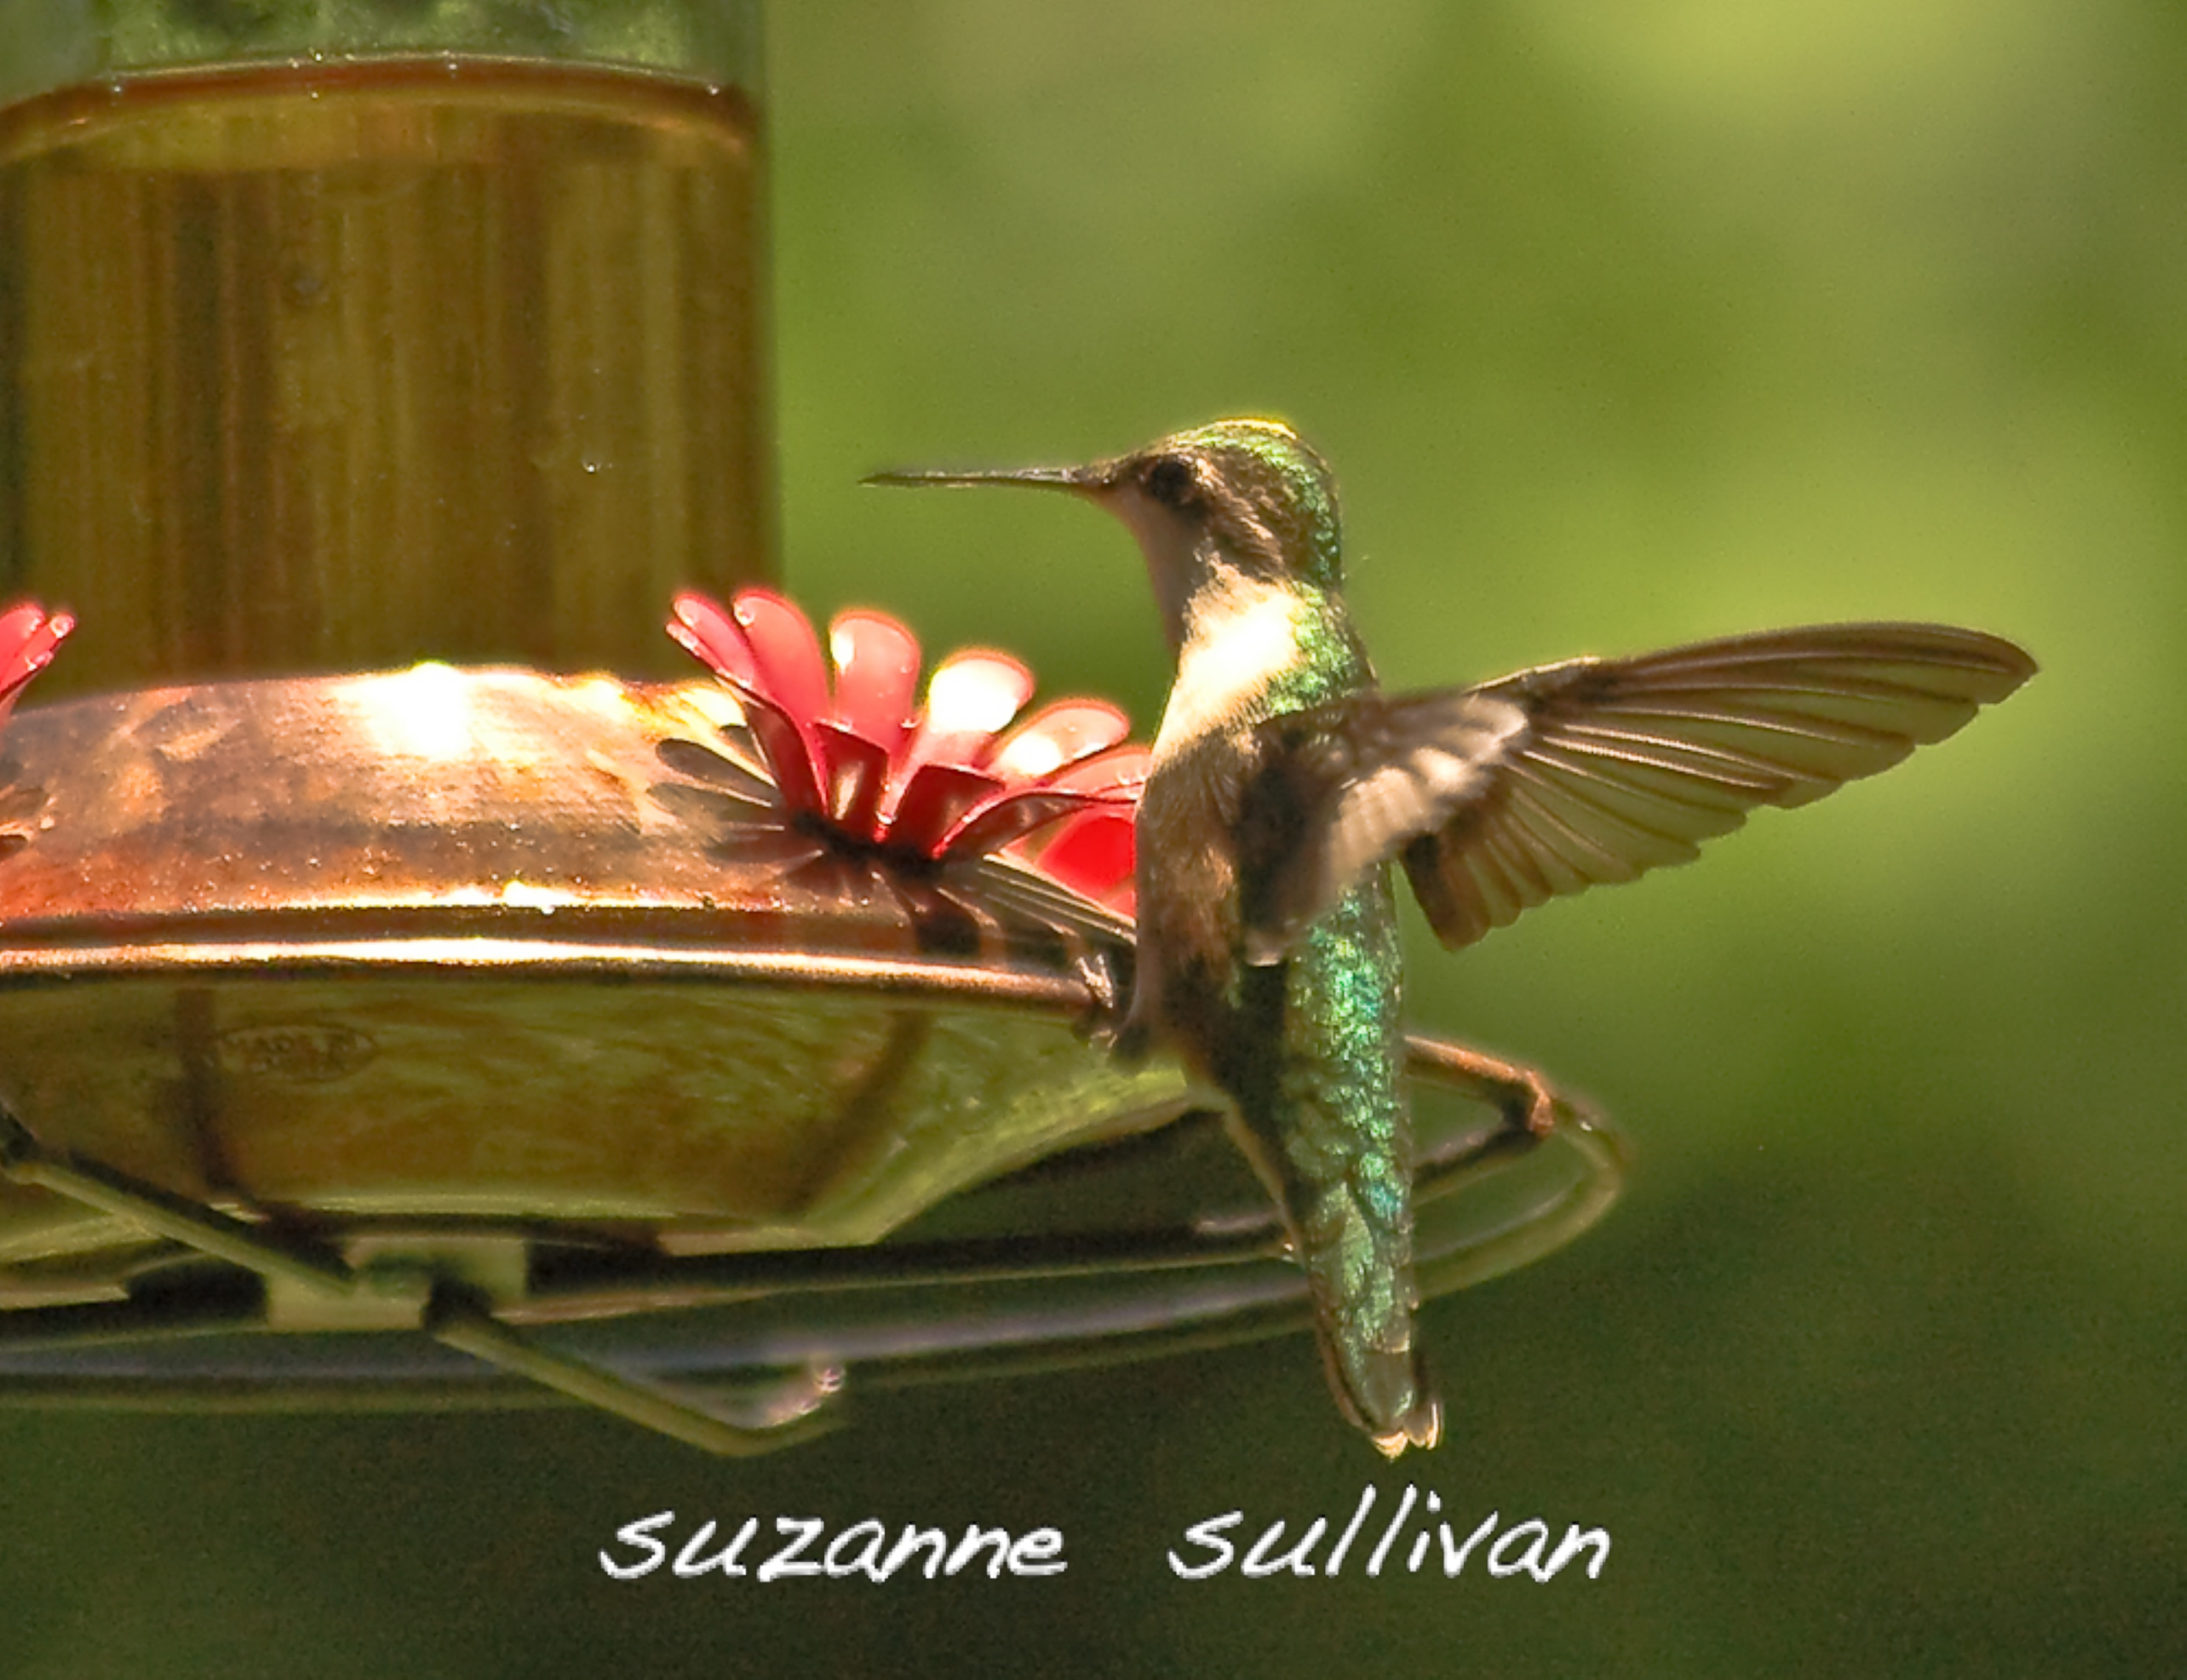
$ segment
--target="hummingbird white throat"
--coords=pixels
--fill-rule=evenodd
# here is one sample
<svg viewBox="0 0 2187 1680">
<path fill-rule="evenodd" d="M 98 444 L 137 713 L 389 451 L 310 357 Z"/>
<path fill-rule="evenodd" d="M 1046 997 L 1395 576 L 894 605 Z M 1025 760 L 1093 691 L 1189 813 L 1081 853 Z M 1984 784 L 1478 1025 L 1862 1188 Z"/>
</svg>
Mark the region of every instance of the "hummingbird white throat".
<svg viewBox="0 0 2187 1680">
<path fill-rule="evenodd" d="M 2035 663 L 2012 643 L 1965 628 L 1907 623 L 1846 624 L 1762 632 L 1626 659 L 1577 658 L 1472 687 L 1383 694 L 1346 606 L 1336 484 L 1324 460 L 1282 423 L 1240 419 L 1179 432 L 1127 455 L 1079 467 L 879 475 L 869 482 L 931 485 L 1013 484 L 1064 490 L 1110 509 L 1139 542 L 1177 664 L 1138 817 L 1136 977 L 1116 1043 L 1126 1054 L 1165 1047 L 1228 1098 L 1230 1132 L 1276 1200 L 1310 1284 L 1319 1346 L 1339 1405 L 1389 1456 L 1438 1440 L 1442 1407 L 1415 1344 L 1409 1127 L 1402 1085 L 1401 962 L 1391 864 L 1399 860 L 1436 935 L 1455 950 L 1549 898 L 1693 858 L 1699 841 L 1731 830 L 1757 805 L 1801 806 L 1947 736 L 2033 674 Z"/>
</svg>

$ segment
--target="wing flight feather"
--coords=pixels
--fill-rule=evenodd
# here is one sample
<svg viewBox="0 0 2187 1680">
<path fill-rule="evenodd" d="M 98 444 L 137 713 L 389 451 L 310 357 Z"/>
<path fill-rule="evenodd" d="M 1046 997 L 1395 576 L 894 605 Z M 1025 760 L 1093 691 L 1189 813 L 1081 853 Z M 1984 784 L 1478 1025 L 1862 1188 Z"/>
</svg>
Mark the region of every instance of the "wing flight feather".
<svg viewBox="0 0 2187 1680">
<path fill-rule="evenodd" d="M 1701 842 L 1735 829 L 1758 806 L 1797 806 L 1897 762 L 1918 746 L 1943 739 L 2032 676 L 2035 664 L 2014 644 L 1979 632 L 1936 625 L 1864 624 L 1819 626 L 1708 642 L 1627 660 L 1579 660 L 1531 670 L 1480 687 L 1391 696 L 1369 693 L 1262 724 L 1261 767 L 1245 792 L 1241 868 L 1248 959 L 1273 963 L 1369 868 L 1398 853 L 1438 937 L 1455 948 L 1545 901 L 1693 858 Z"/>
</svg>

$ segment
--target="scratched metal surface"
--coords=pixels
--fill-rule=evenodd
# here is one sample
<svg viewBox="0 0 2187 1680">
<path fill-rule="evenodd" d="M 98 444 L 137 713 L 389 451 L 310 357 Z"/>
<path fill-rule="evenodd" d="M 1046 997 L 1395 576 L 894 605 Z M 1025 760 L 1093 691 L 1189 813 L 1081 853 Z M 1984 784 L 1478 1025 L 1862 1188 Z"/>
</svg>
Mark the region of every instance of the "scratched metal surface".
<svg viewBox="0 0 2187 1680">
<path fill-rule="evenodd" d="M 951 1191 L 1178 1103 L 1173 1071 L 1120 1070 L 1070 1030 L 1091 998 L 1073 965 L 1084 954 L 1127 961 L 1129 925 L 1004 862 L 983 862 L 913 879 L 843 858 L 784 823 L 719 733 L 730 712 L 710 685 L 657 687 L 430 666 L 379 676 L 207 685 L 73 701 L 18 716 L 0 769 L 13 840 L 0 859 L 0 1094 L 42 1138 L 190 1196 L 329 1213 L 425 1212 L 655 1225 L 689 1248 L 867 1241 Z M 0 1262 L 101 1245 L 111 1222 L 16 1188 L 0 1192 Z M 676 742 L 706 782 L 668 768 L 662 743 Z"/>
</svg>

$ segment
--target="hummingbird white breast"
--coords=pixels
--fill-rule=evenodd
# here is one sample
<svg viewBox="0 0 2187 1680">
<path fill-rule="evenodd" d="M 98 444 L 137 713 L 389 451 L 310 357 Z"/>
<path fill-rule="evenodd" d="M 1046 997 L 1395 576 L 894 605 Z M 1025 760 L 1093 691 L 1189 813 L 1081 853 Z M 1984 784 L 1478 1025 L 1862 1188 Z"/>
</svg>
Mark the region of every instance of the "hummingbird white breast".
<svg viewBox="0 0 2187 1680">
<path fill-rule="evenodd" d="M 1212 733 L 1225 732 L 1265 716 L 1264 699 L 1273 683 L 1299 656 L 1300 600 L 1295 592 L 1226 568 L 1216 572 L 1190 599 L 1179 652 L 1177 675 L 1153 748 L 1153 767 L 1155 772 Z"/>
</svg>

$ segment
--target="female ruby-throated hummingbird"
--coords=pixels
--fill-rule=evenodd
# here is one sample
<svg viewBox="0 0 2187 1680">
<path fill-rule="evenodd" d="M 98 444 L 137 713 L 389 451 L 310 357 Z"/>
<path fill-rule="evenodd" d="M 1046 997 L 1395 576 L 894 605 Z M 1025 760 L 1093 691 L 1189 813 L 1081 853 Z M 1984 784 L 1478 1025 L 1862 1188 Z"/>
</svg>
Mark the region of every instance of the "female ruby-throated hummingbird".
<svg viewBox="0 0 2187 1680">
<path fill-rule="evenodd" d="M 1965 629 L 1912 624 L 1831 625 L 1709 642 L 1629 660 L 1571 660 L 1473 688 L 1382 694 L 1343 601 L 1338 502 L 1330 470 L 1286 425 L 1234 419 L 1177 434 L 1131 454 L 1078 468 L 880 475 L 876 483 L 1029 485 L 1073 492 L 1116 513 L 1141 545 L 1178 664 L 1138 811 L 1136 977 L 1118 1048 L 1166 1044 L 1231 1099 L 1231 1131 L 1278 1201 L 1310 1284 L 1323 1357 L 1342 1409 L 1390 1455 L 1437 1440 L 1441 1407 L 1414 1345 L 1409 1135 L 1402 1087 L 1401 964 L 1390 862 L 1399 858 L 1437 936 L 1459 948 L 1549 898 L 1693 857 L 1696 841 L 1730 830 L 1757 805 L 1802 805 L 1948 735 L 2033 673 L 2033 661 L 2011 643 Z"/>
</svg>

